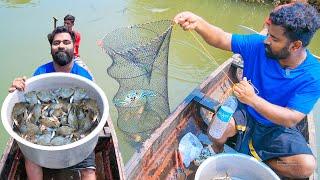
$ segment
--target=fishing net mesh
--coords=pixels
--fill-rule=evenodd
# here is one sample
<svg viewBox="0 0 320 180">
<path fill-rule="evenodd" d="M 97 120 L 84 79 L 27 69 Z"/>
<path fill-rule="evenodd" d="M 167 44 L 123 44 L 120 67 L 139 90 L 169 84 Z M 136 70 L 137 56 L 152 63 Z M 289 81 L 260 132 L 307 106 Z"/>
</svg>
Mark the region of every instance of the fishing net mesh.
<svg viewBox="0 0 320 180">
<path fill-rule="evenodd" d="M 140 133 L 152 130 L 158 127 L 162 122 L 170 113 L 169 106 L 167 86 L 169 42 L 172 30 L 172 24 L 170 20 L 162 20 L 118 29 L 106 35 L 103 39 L 102 47 L 112 60 L 112 63 L 106 72 L 119 83 L 119 88 L 113 100 L 118 112 L 118 117 L 117 124 L 120 129 L 127 133 Z"/>
</svg>

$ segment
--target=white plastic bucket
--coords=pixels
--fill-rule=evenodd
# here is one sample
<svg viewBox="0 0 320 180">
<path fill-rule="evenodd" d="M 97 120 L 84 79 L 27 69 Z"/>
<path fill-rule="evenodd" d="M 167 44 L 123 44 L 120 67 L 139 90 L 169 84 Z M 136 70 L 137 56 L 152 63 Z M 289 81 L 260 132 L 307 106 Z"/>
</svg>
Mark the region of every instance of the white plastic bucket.
<svg viewBox="0 0 320 180">
<path fill-rule="evenodd" d="M 199 167 L 197 171 L 195 176 L 195 180 L 205 180 L 212 179 L 220 177 L 226 177 L 226 174 L 233 179 L 246 180 L 250 179 L 251 180 L 281 180 L 268 166 L 252 157 L 244 154 L 237 153 L 235 154 L 224 153 L 222 154 L 218 154 L 211 157 L 205 160 Z"/>
<path fill-rule="evenodd" d="M 12 130 L 13 122 L 11 116 L 12 110 L 15 103 L 23 101 L 24 97 L 23 92 L 17 91 L 9 94 L 5 99 L 2 106 L 1 113 L 2 122 L 6 130 L 17 142 L 24 156 L 35 163 L 43 167 L 57 169 L 69 167 L 77 164 L 85 159 L 94 149 L 98 140 L 99 133 L 103 128 L 109 116 L 109 108 L 108 101 L 102 89 L 93 82 L 81 76 L 69 73 L 50 73 L 46 74 L 35 76 L 26 81 L 26 88 L 25 92 L 36 90 L 56 89 L 62 87 L 78 87 L 86 89 L 89 97 L 97 100 L 97 102 L 101 116 L 101 120 L 95 129 L 87 136 L 80 140 L 70 144 L 59 146 L 45 146 L 34 144 L 24 139 Z"/>
</svg>

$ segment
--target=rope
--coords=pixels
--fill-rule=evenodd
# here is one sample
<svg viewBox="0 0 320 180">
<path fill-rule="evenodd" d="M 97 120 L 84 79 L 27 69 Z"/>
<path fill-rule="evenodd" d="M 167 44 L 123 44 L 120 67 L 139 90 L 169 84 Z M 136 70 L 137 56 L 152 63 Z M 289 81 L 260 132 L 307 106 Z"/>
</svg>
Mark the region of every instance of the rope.
<svg viewBox="0 0 320 180">
<path fill-rule="evenodd" d="M 193 37 L 199 44 L 204 50 L 208 55 L 209 58 L 215 63 L 216 63 L 217 66 L 220 66 L 218 62 L 214 60 L 213 56 L 212 56 L 203 44 L 204 43 L 201 43 L 199 39 L 195 36 L 193 32 L 189 30 L 189 31 Z M 223 69 L 222 71 L 226 76 L 230 82 L 231 82 L 233 86 L 235 85 L 231 79 L 228 75 Z"/>
<path fill-rule="evenodd" d="M 195 35 L 192 31 L 188 30 L 191 34 L 193 37 L 197 42 L 203 49 L 209 58 L 210 59 L 218 66 L 220 66 L 220 64 L 216 61 L 215 61 L 213 57 L 209 52 L 207 49 Z M 228 75 L 223 69 L 222 71 L 226 76 L 231 83 L 232 85 L 232 91 L 235 85 L 231 79 Z M 250 80 L 248 80 L 248 83 L 253 86 L 254 90 L 255 90 L 256 94 L 259 94 L 259 90 L 254 86 Z"/>
<path fill-rule="evenodd" d="M 216 61 L 215 61 L 213 56 L 211 55 L 207 49 L 195 35 L 191 30 L 188 30 L 191 34 L 193 37 L 202 48 L 207 55 L 207 57 L 211 60 L 218 66 L 220 66 L 220 64 Z M 222 71 L 226 76 L 231 83 L 232 84 L 232 88 L 230 88 L 226 91 L 222 97 L 220 97 L 218 101 L 221 103 L 223 103 L 226 99 L 226 98 L 230 96 L 231 92 L 233 92 L 233 88 L 235 85 L 231 79 L 228 75 L 223 69 Z M 173 26 L 174 29 L 177 26 Z M 173 25 L 177 25 L 175 24 L 173 23 Z"/>
</svg>

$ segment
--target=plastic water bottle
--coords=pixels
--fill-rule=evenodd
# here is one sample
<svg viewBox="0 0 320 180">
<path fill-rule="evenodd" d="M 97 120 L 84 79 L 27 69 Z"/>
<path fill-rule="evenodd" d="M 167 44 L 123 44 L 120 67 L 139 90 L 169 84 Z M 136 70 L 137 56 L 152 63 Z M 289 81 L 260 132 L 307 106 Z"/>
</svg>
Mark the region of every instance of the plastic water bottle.
<svg viewBox="0 0 320 180">
<path fill-rule="evenodd" d="M 217 139 L 221 138 L 221 137 L 226 129 L 229 122 L 238 105 L 238 103 L 236 97 L 232 96 L 229 96 L 221 106 L 216 114 L 212 123 L 209 128 L 209 133 L 213 138 Z"/>
</svg>

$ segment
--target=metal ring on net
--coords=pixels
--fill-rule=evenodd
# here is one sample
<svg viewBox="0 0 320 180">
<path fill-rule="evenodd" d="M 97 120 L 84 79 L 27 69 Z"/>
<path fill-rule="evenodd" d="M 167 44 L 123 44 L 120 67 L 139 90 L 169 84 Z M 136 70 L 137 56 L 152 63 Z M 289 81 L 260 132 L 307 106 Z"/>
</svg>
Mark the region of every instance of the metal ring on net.
<svg viewBox="0 0 320 180">
<path fill-rule="evenodd" d="M 173 25 L 171 20 L 161 20 L 117 29 L 107 34 L 103 39 L 103 48 L 107 54 L 112 58 L 112 64 L 108 68 L 108 74 L 116 80 L 119 84 L 119 88 L 113 99 L 113 102 L 118 112 L 118 117 L 117 124 L 120 129 L 127 133 L 140 133 L 149 131 L 157 128 L 170 113 L 169 106 L 167 85 L 168 71 L 168 55 L 170 39 Z"/>
<path fill-rule="evenodd" d="M 137 47 L 132 47 L 132 49 L 127 49 L 126 51 L 137 51 L 137 50 L 147 46 L 148 45 L 153 44 L 151 43 L 157 40 L 162 38 L 161 37 L 165 36 L 169 31 L 171 31 L 174 24 L 173 24 L 172 20 L 158 20 L 160 21 L 156 21 L 148 22 L 140 24 L 132 25 L 127 27 L 123 27 L 112 31 L 104 36 L 102 39 L 103 40 L 105 39 L 112 34 L 120 30 L 121 29 L 125 29 L 140 28 L 141 26 L 155 23 L 168 22 L 170 23 L 170 25 L 163 33 L 158 36 L 154 37 L 150 42 Z M 125 52 L 125 51 L 119 52 L 118 52 L 114 50 L 113 52 L 109 52 L 110 53 L 114 53 L 121 54 Z M 104 49 L 106 51 L 108 50 L 103 45 L 102 49 Z"/>
</svg>

